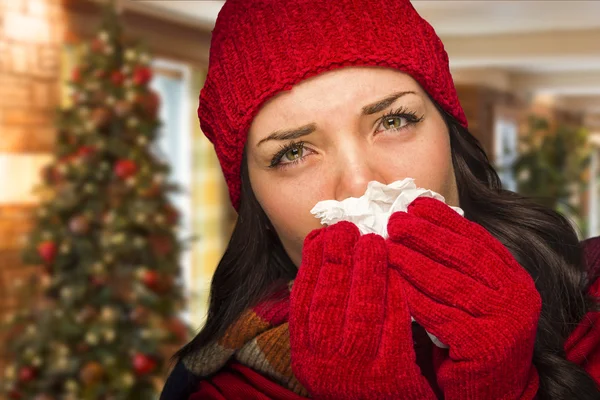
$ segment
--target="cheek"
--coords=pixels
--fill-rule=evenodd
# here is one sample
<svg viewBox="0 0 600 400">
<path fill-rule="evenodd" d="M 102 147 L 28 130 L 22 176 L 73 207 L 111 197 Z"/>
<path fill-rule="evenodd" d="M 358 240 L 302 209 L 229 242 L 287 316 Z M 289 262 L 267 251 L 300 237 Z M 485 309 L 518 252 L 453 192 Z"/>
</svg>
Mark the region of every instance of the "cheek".
<svg viewBox="0 0 600 400">
<path fill-rule="evenodd" d="M 423 135 L 423 139 L 416 140 L 408 145 L 404 144 L 393 144 L 380 148 L 375 158 L 378 162 L 379 167 L 385 172 L 384 176 L 388 183 L 409 177 L 414 178 L 416 186 L 430 189 L 441 194 L 449 200 L 454 199 L 455 183 L 449 139 L 446 135 Z"/>
<path fill-rule="evenodd" d="M 284 247 L 293 261 L 299 262 L 303 241 L 307 234 L 321 226 L 320 222 L 309 212 L 318 201 L 323 199 L 322 194 L 326 184 L 313 176 L 305 173 L 292 182 L 285 179 L 278 179 L 276 174 L 261 171 L 251 178 L 253 189 L 257 199 L 273 225 Z"/>
</svg>

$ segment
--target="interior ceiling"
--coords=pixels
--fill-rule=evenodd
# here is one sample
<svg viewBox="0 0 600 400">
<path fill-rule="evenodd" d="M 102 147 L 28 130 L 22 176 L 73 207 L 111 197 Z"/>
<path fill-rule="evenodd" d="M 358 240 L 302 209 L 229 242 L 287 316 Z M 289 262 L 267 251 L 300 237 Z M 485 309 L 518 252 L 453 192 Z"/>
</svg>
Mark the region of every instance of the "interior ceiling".
<svg viewBox="0 0 600 400">
<path fill-rule="evenodd" d="M 600 1 L 554 0 L 550 1 L 532 0 L 473 0 L 467 1 L 439 0 L 435 1 L 413 0 L 413 4 L 419 12 L 436 30 L 446 45 L 453 70 L 462 69 L 488 69 L 501 70 L 509 74 L 518 75 L 522 82 L 529 75 L 543 75 L 545 79 L 538 79 L 539 87 L 531 86 L 530 91 L 569 95 L 577 94 L 589 96 L 600 96 Z M 196 24 L 211 28 L 224 1 L 198 0 L 124 0 L 129 3 L 135 3 L 136 8 L 142 6 L 186 23 Z M 582 77 L 576 82 L 563 78 L 566 73 Z M 552 79 L 555 74 L 559 78 L 557 83 Z"/>
<path fill-rule="evenodd" d="M 417 0 L 412 2 L 420 14 L 434 26 L 439 35 L 469 35 L 526 32 L 591 28 L 600 27 L 600 2 L 568 0 L 564 1 L 516 0 L 494 0 L 464 1 L 442 0 L 431 1 L 427 0 Z M 129 0 L 189 18 L 213 24 L 224 1 L 201 0 Z"/>
</svg>

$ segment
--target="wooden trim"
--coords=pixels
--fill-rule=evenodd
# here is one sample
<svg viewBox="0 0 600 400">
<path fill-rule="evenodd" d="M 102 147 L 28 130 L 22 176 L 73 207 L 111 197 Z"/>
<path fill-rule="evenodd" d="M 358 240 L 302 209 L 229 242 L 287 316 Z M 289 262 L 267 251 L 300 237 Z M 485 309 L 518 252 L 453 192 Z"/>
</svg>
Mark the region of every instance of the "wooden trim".
<svg viewBox="0 0 600 400">
<path fill-rule="evenodd" d="M 148 47 L 153 56 L 165 58 L 200 66 L 208 65 L 208 59 L 211 35 L 210 28 L 199 21 L 196 25 L 173 18 L 172 13 L 160 13 L 160 15 L 139 5 L 132 7 L 127 5 L 122 12 L 121 16 L 126 36 L 139 39 Z M 96 33 L 102 17 L 102 8 L 95 0 L 62 0 L 66 13 L 66 18 L 70 31 L 68 35 L 79 40 L 88 40 Z M 125 4 L 131 3 L 128 0 Z"/>
</svg>

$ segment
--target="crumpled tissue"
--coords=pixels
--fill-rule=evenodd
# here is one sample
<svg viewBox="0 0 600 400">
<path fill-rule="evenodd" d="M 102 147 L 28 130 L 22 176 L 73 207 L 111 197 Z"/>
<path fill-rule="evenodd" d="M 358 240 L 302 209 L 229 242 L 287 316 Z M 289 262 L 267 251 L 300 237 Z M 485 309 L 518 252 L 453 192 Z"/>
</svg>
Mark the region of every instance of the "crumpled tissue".
<svg viewBox="0 0 600 400">
<path fill-rule="evenodd" d="M 399 211 L 406 212 L 409 205 L 418 197 L 430 197 L 445 202 L 445 198 L 436 192 L 422 188 L 417 188 L 412 178 L 406 178 L 387 185 L 376 181 L 369 182 L 365 194 L 358 198 L 351 197 L 342 201 L 328 200 L 318 202 L 310 212 L 325 225 L 331 225 L 341 221 L 348 221 L 354 223 L 362 234 L 375 233 L 387 238 L 387 222 L 393 213 Z M 448 348 L 434 336 L 427 332 L 433 343 L 442 348 Z M 458 207 L 450 207 L 463 216 L 463 210 Z"/>
<path fill-rule="evenodd" d="M 387 223 L 391 214 L 397 211 L 406 212 L 409 204 L 419 197 L 429 197 L 445 202 L 445 198 L 441 195 L 428 189 L 417 188 L 412 178 L 408 178 L 386 185 L 376 181 L 369 182 L 365 194 L 358 198 L 352 197 L 340 201 L 328 200 L 318 202 L 310 212 L 325 225 L 331 225 L 341 221 L 348 221 L 354 223 L 359 229 L 362 234 L 375 233 L 387 238 Z M 450 207 L 463 216 L 463 210 L 457 207 Z"/>
</svg>

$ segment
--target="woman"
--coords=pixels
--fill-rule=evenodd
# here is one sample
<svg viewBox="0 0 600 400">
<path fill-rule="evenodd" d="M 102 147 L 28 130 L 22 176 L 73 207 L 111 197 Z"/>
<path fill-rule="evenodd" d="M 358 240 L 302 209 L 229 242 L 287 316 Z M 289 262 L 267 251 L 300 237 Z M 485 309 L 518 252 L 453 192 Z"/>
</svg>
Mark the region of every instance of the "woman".
<svg viewBox="0 0 600 400">
<path fill-rule="evenodd" d="M 449 72 L 447 55 L 439 38 L 407 0 L 228 0 L 220 13 L 213 34 L 207 80 L 200 97 L 199 115 L 203 131 L 214 145 L 239 217 L 230 243 L 214 275 L 207 321 L 200 333 L 176 354 L 177 363 L 163 391 L 162 399 L 299 399 L 308 397 L 332 399 L 493 399 L 600 399 L 600 325 L 596 299 L 600 294 L 598 256 L 600 246 L 595 239 L 579 245 L 575 232 L 562 216 L 504 189 L 477 141 L 470 133 Z M 394 213 L 388 223 L 389 238 L 362 234 L 348 221 L 323 228 L 309 211 L 318 201 L 362 196 L 370 180 L 387 184 L 408 177 L 414 178 L 417 185 L 442 194 L 447 202 L 418 198 L 405 213 Z M 438 337 L 449 349 L 434 347 L 425 330 Z M 447 206 L 462 207 L 465 219 Z"/>
</svg>

